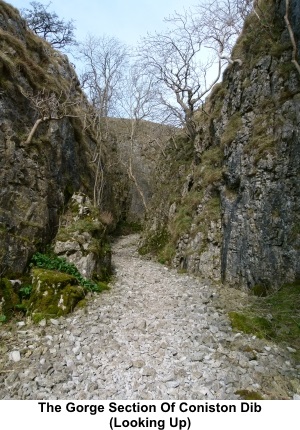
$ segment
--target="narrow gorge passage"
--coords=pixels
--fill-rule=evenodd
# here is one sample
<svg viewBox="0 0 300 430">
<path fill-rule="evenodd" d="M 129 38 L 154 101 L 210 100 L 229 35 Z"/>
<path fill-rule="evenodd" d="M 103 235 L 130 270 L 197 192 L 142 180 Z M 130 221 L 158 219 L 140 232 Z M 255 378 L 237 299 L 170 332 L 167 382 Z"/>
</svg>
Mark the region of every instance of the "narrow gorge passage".
<svg viewBox="0 0 300 430">
<path fill-rule="evenodd" d="M 264 398 L 293 398 L 293 384 L 297 379 L 297 369 L 293 368 L 286 351 L 271 343 L 246 335 L 232 332 L 227 315 L 222 309 L 216 309 L 215 302 L 219 291 L 198 279 L 177 273 L 159 264 L 139 257 L 137 251 L 138 235 L 121 237 L 113 246 L 113 259 L 116 269 L 116 278 L 110 290 L 92 299 L 86 309 L 79 310 L 65 318 L 49 321 L 46 326 L 18 325 L 15 332 L 7 332 L 1 326 L 0 353 L 0 399 L 199 399 L 238 399 L 237 390 L 247 390 L 259 392 Z"/>
</svg>

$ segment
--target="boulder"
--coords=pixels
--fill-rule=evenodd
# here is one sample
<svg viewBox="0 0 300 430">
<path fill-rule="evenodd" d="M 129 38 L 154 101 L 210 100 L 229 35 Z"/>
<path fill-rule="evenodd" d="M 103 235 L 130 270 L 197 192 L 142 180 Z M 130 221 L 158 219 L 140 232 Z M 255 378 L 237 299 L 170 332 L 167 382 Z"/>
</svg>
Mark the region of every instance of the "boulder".
<svg viewBox="0 0 300 430">
<path fill-rule="evenodd" d="M 78 281 L 74 276 L 56 271 L 37 268 L 32 270 L 32 278 L 33 288 L 28 307 L 29 312 L 32 316 L 33 320 L 37 322 L 45 318 L 55 318 L 69 313 L 74 310 L 77 304 L 85 297 L 86 291 L 82 286 L 78 285 Z"/>
</svg>

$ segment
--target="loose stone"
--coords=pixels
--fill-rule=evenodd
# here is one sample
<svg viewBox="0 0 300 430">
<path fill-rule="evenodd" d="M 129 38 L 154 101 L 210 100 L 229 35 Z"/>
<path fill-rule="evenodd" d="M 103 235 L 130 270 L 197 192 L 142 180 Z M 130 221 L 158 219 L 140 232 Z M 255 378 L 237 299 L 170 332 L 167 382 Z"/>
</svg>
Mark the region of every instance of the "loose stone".
<svg viewBox="0 0 300 430">
<path fill-rule="evenodd" d="M 18 324 L 16 333 L 5 333 L 1 327 L 5 342 L 0 343 L 0 399 L 96 399 L 129 399 L 133 400 L 154 399 L 174 399 L 217 400 L 240 399 L 236 392 L 243 390 L 253 391 L 268 399 L 300 399 L 300 366 L 295 366 L 293 360 L 296 351 L 290 346 L 284 348 L 242 333 L 233 333 L 226 314 L 213 306 L 219 294 L 210 283 L 185 275 L 181 275 L 148 259 L 140 259 L 136 251 L 138 236 L 127 236 L 119 239 L 113 246 L 113 254 L 116 271 L 116 281 L 106 293 L 90 299 L 85 313 L 81 309 L 65 318 L 42 320 L 38 325 Z"/>
</svg>

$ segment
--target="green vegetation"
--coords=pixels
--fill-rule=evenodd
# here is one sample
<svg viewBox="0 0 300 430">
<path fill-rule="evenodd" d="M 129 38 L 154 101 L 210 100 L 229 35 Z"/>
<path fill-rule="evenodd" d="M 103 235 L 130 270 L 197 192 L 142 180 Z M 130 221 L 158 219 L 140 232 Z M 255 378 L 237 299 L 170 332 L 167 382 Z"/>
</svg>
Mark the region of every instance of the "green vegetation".
<svg viewBox="0 0 300 430">
<path fill-rule="evenodd" d="M 165 227 L 160 228 L 162 229 L 157 230 L 154 234 L 150 236 L 145 244 L 139 248 L 139 253 L 140 255 L 144 255 L 149 253 L 156 254 L 161 251 L 162 251 L 165 246 L 168 242 L 169 238 L 169 233 Z"/>
<path fill-rule="evenodd" d="M 30 296 L 32 292 L 32 288 L 33 288 L 31 284 L 25 284 L 19 289 L 18 293 L 21 300 L 24 300 L 29 299 Z"/>
<path fill-rule="evenodd" d="M 265 318 L 260 316 L 252 316 L 251 313 L 247 315 L 248 314 L 243 314 L 236 312 L 229 312 L 229 317 L 233 328 L 248 334 L 254 334 L 260 338 L 272 338 L 274 335 L 271 322 Z"/>
<path fill-rule="evenodd" d="M 172 243 L 168 242 L 158 253 L 157 258 L 158 262 L 162 264 L 166 264 L 170 265 L 175 255 L 176 251 L 175 245 Z"/>
<path fill-rule="evenodd" d="M 218 183 L 222 179 L 223 169 L 223 163 L 224 155 L 223 150 L 220 145 L 211 147 L 205 151 L 202 155 L 202 162 L 200 168 L 195 176 L 195 181 L 198 175 L 201 182 L 201 187 L 205 188 L 210 185 Z"/>
<path fill-rule="evenodd" d="M 191 226 L 193 221 L 193 213 L 196 209 L 192 203 L 188 204 L 184 199 L 180 204 L 179 208 L 171 222 L 170 229 L 172 233 L 172 240 L 175 244 L 179 238 L 184 234 L 189 232 Z M 197 203 L 199 203 L 199 199 L 197 199 Z"/>
<path fill-rule="evenodd" d="M 149 231 L 148 236 L 140 250 L 143 255 L 149 252 L 156 255 L 159 262 L 170 264 L 176 253 L 176 247 L 179 239 L 186 234 L 192 235 L 200 231 L 204 233 L 200 253 L 206 248 L 208 242 L 207 233 L 212 221 L 218 222 L 220 218 L 220 201 L 218 189 L 223 175 L 223 165 L 224 155 L 222 145 L 213 145 L 202 152 L 196 160 L 194 144 L 183 136 L 179 136 L 165 149 L 166 157 L 163 161 L 160 174 L 162 179 L 159 183 L 155 194 L 159 205 L 164 201 L 165 210 L 160 226 L 155 232 Z M 171 216 L 166 216 L 172 204 L 174 211 Z M 219 91 L 215 90 L 219 95 L 223 94 L 222 86 L 218 86 Z M 203 136 L 210 133 L 208 128 L 202 130 Z M 220 234 L 216 239 L 220 240 Z"/>
<path fill-rule="evenodd" d="M 78 303 L 83 300 L 86 294 L 86 290 L 82 286 L 78 285 L 78 280 L 74 276 L 52 270 L 48 270 L 37 268 L 32 269 L 33 283 L 33 290 L 28 305 L 28 310 L 34 322 L 39 322 L 41 319 L 61 316 L 73 311 Z"/>
<path fill-rule="evenodd" d="M 243 400 L 264 400 L 264 399 L 260 394 L 260 393 L 254 391 L 246 390 L 238 390 L 234 393 L 240 396 Z"/>
<path fill-rule="evenodd" d="M 8 279 L 4 278 L 0 280 L 0 313 L 2 321 L 3 322 L 7 320 L 12 317 L 15 307 L 18 303 L 19 299 L 13 288 L 13 287 L 11 283 Z"/>
<path fill-rule="evenodd" d="M 212 119 L 218 118 L 221 112 L 224 103 L 224 99 L 227 93 L 225 86 L 223 82 L 215 84 L 206 102 L 206 106 L 205 109 L 208 110 Z"/>
<path fill-rule="evenodd" d="M 231 116 L 226 126 L 221 138 L 221 142 L 222 146 L 226 146 L 230 145 L 232 141 L 236 138 L 237 134 L 240 130 L 243 124 L 242 125 L 242 120 L 241 113 L 237 112 Z"/>
<path fill-rule="evenodd" d="M 31 265 L 35 267 L 42 268 L 50 270 L 54 270 L 71 275 L 77 280 L 80 285 L 84 287 L 88 290 L 94 292 L 101 292 L 104 288 L 104 283 L 93 282 L 92 280 L 84 279 L 74 264 L 69 263 L 66 259 L 58 257 L 54 254 L 45 254 L 37 253 L 32 257 L 32 261 Z"/>
<path fill-rule="evenodd" d="M 276 147 L 275 145 L 276 139 L 274 135 L 274 124 L 275 122 L 274 115 L 272 115 L 272 111 L 269 110 L 268 112 L 263 114 L 256 117 L 253 123 L 253 127 L 251 137 L 248 143 L 247 147 L 245 147 L 245 152 L 248 153 L 255 150 L 255 164 L 267 153 L 274 153 Z"/>
<path fill-rule="evenodd" d="M 113 231 L 114 236 L 127 235 L 141 232 L 143 227 L 142 226 L 141 222 L 133 221 L 121 220 L 117 225 L 115 230 Z"/>
<path fill-rule="evenodd" d="M 210 197 L 206 202 L 201 212 L 198 217 L 198 223 L 204 223 L 204 221 L 208 221 L 210 222 L 219 220 L 221 215 L 220 197 L 219 195 L 215 195 L 215 196 Z"/>
<path fill-rule="evenodd" d="M 183 199 L 179 197 L 182 189 L 186 181 L 186 177 L 194 158 L 195 150 L 193 142 L 183 133 L 178 133 L 174 138 L 170 139 L 168 144 L 165 149 L 165 155 L 160 164 L 157 176 L 159 177 L 154 194 L 155 198 L 153 205 L 161 206 L 163 201 L 164 211 L 160 218 L 160 222 L 155 231 L 150 230 L 146 236 L 143 244 L 138 251 L 143 255 L 150 253 L 157 256 L 158 260 L 162 263 L 170 263 L 175 254 L 176 241 L 180 236 L 188 230 L 191 224 L 192 215 L 199 201 L 199 191 L 191 190 L 187 193 Z M 178 203 L 181 208 L 179 213 L 175 212 L 169 227 L 168 225 L 168 218 L 166 214 L 172 203 Z"/>
<path fill-rule="evenodd" d="M 110 280 L 111 274 L 111 266 L 110 261 L 111 247 L 107 237 L 107 232 L 112 229 L 113 219 L 111 212 L 101 211 L 96 207 L 92 205 L 91 201 L 87 198 L 84 199 L 84 203 L 78 203 L 78 199 L 74 198 L 70 202 L 67 209 L 61 217 L 61 222 L 56 237 L 56 242 L 70 242 L 75 244 L 83 257 L 92 253 L 99 263 L 95 269 L 95 272 L 90 275 L 90 281 L 82 277 L 74 264 L 69 264 L 64 258 L 58 257 L 53 252 L 49 252 L 43 257 L 39 256 L 39 259 L 46 258 L 46 265 L 38 266 L 57 270 L 71 274 L 77 278 L 80 284 L 89 290 L 98 292 L 103 290 L 103 286 Z"/>
<path fill-rule="evenodd" d="M 259 8 L 259 19 L 255 14 L 251 14 L 246 18 L 243 31 L 238 40 L 233 50 L 232 58 L 242 60 L 244 65 L 251 68 L 265 55 L 275 55 L 280 56 L 282 52 L 282 44 L 280 41 L 280 37 L 283 30 L 284 29 L 283 24 L 276 14 L 275 11 L 276 4 L 274 0 L 266 0 L 260 1 Z"/>
<path fill-rule="evenodd" d="M 300 283 L 296 283 L 291 285 L 285 285 L 276 291 L 271 292 L 270 289 L 260 288 L 256 287 L 256 292 L 263 292 L 264 297 L 253 297 L 251 305 L 243 313 L 237 312 L 230 312 L 229 315 L 232 325 L 235 330 L 251 333 L 261 338 L 265 338 L 280 343 L 284 343 L 295 348 L 297 352 L 294 353 L 295 359 L 300 360 Z"/>
<path fill-rule="evenodd" d="M 266 297 L 270 291 L 270 287 L 269 287 L 265 285 L 261 285 L 257 284 L 259 285 L 254 285 L 251 291 L 252 291 L 252 294 L 258 297 Z"/>
<path fill-rule="evenodd" d="M 35 52 L 40 55 L 39 62 L 34 55 L 20 39 L 11 32 L 0 30 L 2 53 L 0 58 L 5 75 L 10 80 L 15 80 L 17 84 L 20 78 L 25 77 L 33 88 L 40 89 L 44 88 L 46 85 L 53 89 L 57 88 L 57 82 L 47 71 L 46 67 L 49 63 L 49 57 L 46 53 L 46 42 L 42 43 L 39 38 L 31 33 L 26 33 L 28 39 L 32 37 L 31 43 Z"/>
<path fill-rule="evenodd" d="M 60 226 L 56 239 L 63 242 L 70 240 L 72 234 L 77 232 L 81 233 L 86 232 L 93 234 L 97 232 L 104 232 L 105 228 L 100 221 L 94 220 L 92 216 L 88 216 L 83 218 L 73 222 L 73 223 L 66 226 Z"/>
</svg>

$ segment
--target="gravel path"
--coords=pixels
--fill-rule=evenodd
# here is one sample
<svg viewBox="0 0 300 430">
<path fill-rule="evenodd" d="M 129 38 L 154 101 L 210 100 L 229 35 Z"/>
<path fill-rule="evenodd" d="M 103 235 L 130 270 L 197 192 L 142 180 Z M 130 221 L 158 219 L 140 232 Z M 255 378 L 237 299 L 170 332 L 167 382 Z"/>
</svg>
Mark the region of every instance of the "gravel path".
<svg viewBox="0 0 300 430">
<path fill-rule="evenodd" d="M 35 326 L 29 323 L 16 323 L 10 332 L 6 326 L 0 327 L 0 399 L 199 399 L 239 399 L 236 390 L 248 390 L 258 392 L 265 398 L 300 398 L 299 367 L 293 367 L 288 351 L 266 341 L 232 331 L 225 311 L 216 306 L 220 287 L 213 288 L 201 280 L 177 273 L 157 263 L 140 258 L 136 251 L 138 236 L 121 237 L 115 244 L 113 257 L 116 270 L 116 278 L 110 290 L 91 299 L 88 307 L 67 317 L 49 321 L 46 325 Z"/>
</svg>

